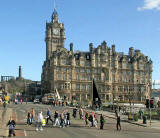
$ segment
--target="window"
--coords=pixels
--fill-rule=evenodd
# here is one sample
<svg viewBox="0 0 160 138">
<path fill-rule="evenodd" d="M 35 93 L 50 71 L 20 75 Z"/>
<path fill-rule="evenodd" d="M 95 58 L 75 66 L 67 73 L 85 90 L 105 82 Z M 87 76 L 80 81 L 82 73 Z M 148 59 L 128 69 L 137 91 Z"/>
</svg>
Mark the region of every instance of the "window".
<svg viewBox="0 0 160 138">
<path fill-rule="evenodd" d="M 76 75 L 76 80 L 77 80 L 81 79 L 79 78 L 79 74 Z"/>
<path fill-rule="evenodd" d="M 61 71 L 60 70 L 60 67 L 57 67 L 57 72 Z"/>
<path fill-rule="evenodd" d="M 76 84 L 76 90 L 80 90 L 80 84 Z"/>
<path fill-rule="evenodd" d="M 76 73 L 79 73 L 79 68 L 76 68 Z"/>
<path fill-rule="evenodd" d="M 72 75 L 70 73 L 69 75 L 69 80 L 73 79 L 72 78 Z"/>
<path fill-rule="evenodd" d="M 83 73 L 82 78 L 82 80 L 85 80 L 85 75 Z"/>
<path fill-rule="evenodd" d="M 66 74 L 63 74 L 63 80 L 66 80 Z"/>
<path fill-rule="evenodd" d="M 73 70 L 70 68 L 68 68 L 68 71 L 71 72 Z"/>
<path fill-rule="evenodd" d="M 86 72 L 89 73 L 90 73 L 90 69 L 86 69 Z"/>
<path fill-rule="evenodd" d="M 63 84 L 62 87 L 64 89 L 70 89 L 70 83 L 67 83 L 67 82 Z"/>
<path fill-rule="evenodd" d="M 79 60 L 79 55 L 77 53 L 75 56 L 76 60 Z"/>
<path fill-rule="evenodd" d="M 88 53 L 86 56 L 87 61 L 88 60 L 90 60 L 90 55 Z"/>
<path fill-rule="evenodd" d="M 90 81 L 91 80 L 91 76 L 89 75 L 85 76 L 87 77 L 87 81 Z"/>
<path fill-rule="evenodd" d="M 66 59 L 62 59 L 62 64 L 65 65 L 66 65 L 67 61 L 66 63 Z"/>
<path fill-rule="evenodd" d="M 80 61 L 80 65 L 83 66 L 84 66 L 85 62 L 84 61 Z"/>
<path fill-rule="evenodd" d="M 86 89 L 86 85 L 84 84 L 82 84 L 81 87 L 82 90 L 85 90 Z"/>
<path fill-rule="evenodd" d="M 90 91 L 91 89 L 91 85 L 87 85 L 86 87 L 87 91 Z"/>
<path fill-rule="evenodd" d="M 81 73 L 84 73 L 85 72 L 84 68 L 81 68 Z"/>
<path fill-rule="evenodd" d="M 127 64 L 125 63 L 123 63 L 123 68 L 127 68 Z"/>
<path fill-rule="evenodd" d="M 91 64 L 88 60 L 86 63 L 87 68 L 88 67 L 92 66 L 91 65 Z"/>
<path fill-rule="evenodd" d="M 62 68 L 62 71 L 65 72 L 68 70 L 66 68 Z"/>
<path fill-rule="evenodd" d="M 60 80 L 61 75 L 59 74 L 57 74 L 57 80 Z"/>
<path fill-rule="evenodd" d="M 76 64 L 76 66 L 79 66 L 79 61 L 77 61 Z"/>
<path fill-rule="evenodd" d="M 97 73 L 97 69 L 94 69 L 94 73 Z"/>
</svg>

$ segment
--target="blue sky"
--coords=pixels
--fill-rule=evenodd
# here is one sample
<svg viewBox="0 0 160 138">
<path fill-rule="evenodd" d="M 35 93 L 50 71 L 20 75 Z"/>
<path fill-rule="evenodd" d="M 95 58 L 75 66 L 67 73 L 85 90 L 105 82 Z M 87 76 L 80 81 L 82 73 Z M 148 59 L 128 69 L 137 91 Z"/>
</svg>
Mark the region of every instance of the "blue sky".
<svg viewBox="0 0 160 138">
<path fill-rule="evenodd" d="M 60 22 L 64 22 L 66 33 L 66 38 L 65 47 L 69 50 L 69 43 L 74 42 L 74 50 L 88 51 L 90 41 L 97 47 L 104 39 L 109 46 L 115 43 L 117 52 L 123 52 L 128 55 L 128 49 L 132 46 L 136 49 L 140 49 L 142 53 L 143 53 L 153 60 L 153 80 L 160 80 L 160 34 L 160 0 L 56 0 L 56 7 L 59 17 Z M 22 74 L 24 78 L 35 80 L 41 80 L 42 65 L 45 59 L 45 25 L 46 21 L 50 21 L 53 10 L 53 0 L 0 0 L 0 64 L 0 75 L 7 75 L 18 76 L 18 66 L 21 65 L 23 72 Z"/>
</svg>

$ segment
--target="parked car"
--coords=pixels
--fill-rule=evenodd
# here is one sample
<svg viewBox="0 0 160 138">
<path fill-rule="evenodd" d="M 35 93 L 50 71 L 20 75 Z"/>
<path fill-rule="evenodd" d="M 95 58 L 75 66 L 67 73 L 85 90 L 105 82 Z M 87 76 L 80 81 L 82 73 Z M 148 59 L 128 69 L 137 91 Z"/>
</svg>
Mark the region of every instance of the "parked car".
<svg viewBox="0 0 160 138">
<path fill-rule="evenodd" d="M 39 99 L 34 99 L 33 103 L 36 104 L 36 103 L 40 103 Z"/>
</svg>

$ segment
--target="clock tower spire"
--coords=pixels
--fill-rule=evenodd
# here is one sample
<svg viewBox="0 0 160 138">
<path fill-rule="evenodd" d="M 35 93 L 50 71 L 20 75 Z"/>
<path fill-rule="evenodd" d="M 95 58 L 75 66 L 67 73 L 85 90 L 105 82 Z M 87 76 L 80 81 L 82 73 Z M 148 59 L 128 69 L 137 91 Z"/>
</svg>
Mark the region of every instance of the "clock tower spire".
<svg viewBox="0 0 160 138">
<path fill-rule="evenodd" d="M 58 14 L 56 10 L 56 1 L 54 0 L 54 11 L 52 15 L 52 22 L 58 22 Z"/>
<path fill-rule="evenodd" d="M 52 55 L 53 52 L 60 48 L 64 48 L 65 36 L 65 30 L 64 25 L 63 23 L 59 23 L 58 16 L 58 12 L 57 14 L 55 0 L 54 1 L 54 10 L 52 15 L 52 19 L 51 22 L 48 23 L 47 21 L 46 26 L 46 35 L 45 39 L 46 43 L 46 60 L 49 60 Z"/>
</svg>

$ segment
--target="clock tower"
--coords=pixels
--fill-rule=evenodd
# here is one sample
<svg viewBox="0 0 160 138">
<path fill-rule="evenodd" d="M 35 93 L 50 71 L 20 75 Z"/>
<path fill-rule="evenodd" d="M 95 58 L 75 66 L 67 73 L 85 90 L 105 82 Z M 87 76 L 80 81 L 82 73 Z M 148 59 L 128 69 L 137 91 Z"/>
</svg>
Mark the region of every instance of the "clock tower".
<svg viewBox="0 0 160 138">
<path fill-rule="evenodd" d="M 49 60 L 52 55 L 52 52 L 56 51 L 59 48 L 64 48 L 65 36 L 65 30 L 64 25 L 63 23 L 59 23 L 58 16 L 58 14 L 55 7 L 54 10 L 54 11 L 52 15 L 51 22 L 48 23 L 47 21 L 46 26 L 46 35 L 45 39 L 46 45 L 46 60 Z"/>
</svg>

